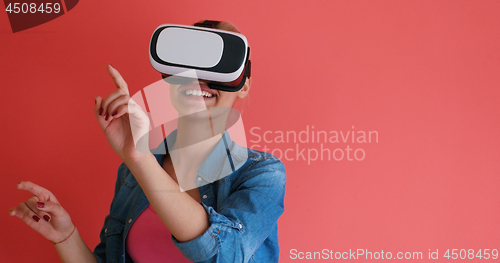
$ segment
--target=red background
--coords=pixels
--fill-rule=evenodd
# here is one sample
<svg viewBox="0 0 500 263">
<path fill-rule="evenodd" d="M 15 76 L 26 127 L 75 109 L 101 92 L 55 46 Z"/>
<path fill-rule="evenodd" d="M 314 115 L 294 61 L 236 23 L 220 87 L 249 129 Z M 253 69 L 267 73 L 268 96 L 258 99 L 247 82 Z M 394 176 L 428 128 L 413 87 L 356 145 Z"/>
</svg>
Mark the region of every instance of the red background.
<svg viewBox="0 0 500 263">
<path fill-rule="evenodd" d="M 500 1 L 246 1 L 158 1 L 82 1 L 68 13 L 46 24 L 13 34 L 5 11 L 0 11 L 1 78 L 2 100 L 0 104 L 2 131 L 0 162 L 2 181 L 0 195 L 4 215 L 0 217 L 2 262 L 57 262 L 58 257 L 53 245 L 20 220 L 7 214 L 7 210 L 30 197 L 29 193 L 16 190 L 15 185 L 22 180 L 29 180 L 50 189 L 69 213 L 88 246 L 93 250 L 99 241 L 99 232 L 109 209 L 120 159 L 110 148 L 93 115 L 94 96 L 107 96 L 115 88 L 104 67 L 109 62 L 122 73 L 133 94 L 159 79 L 160 75 L 151 67 L 148 57 L 148 45 L 153 30 L 162 23 L 192 24 L 202 19 L 231 21 L 248 38 L 252 49 L 252 86 L 249 105 L 243 113 L 245 128 L 260 127 L 262 131 L 303 131 L 307 127 L 325 131 L 376 130 L 380 134 L 378 143 L 349 145 L 366 150 L 366 158 L 362 161 L 288 161 L 283 158 L 287 171 L 285 212 L 279 221 L 281 262 L 290 262 L 290 250 L 307 251 L 365 249 L 372 251 L 421 251 L 426 259 L 428 250 L 440 250 L 440 260 L 446 249 L 500 249 L 499 163 L 500 37 Z M 268 148 L 275 149 L 295 148 L 295 144 L 269 143 Z M 319 148 L 318 143 L 300 144 L 300 148 Z M 346 144 L 327 145 L 332 149 L 345 148 Z"/>
</svg>

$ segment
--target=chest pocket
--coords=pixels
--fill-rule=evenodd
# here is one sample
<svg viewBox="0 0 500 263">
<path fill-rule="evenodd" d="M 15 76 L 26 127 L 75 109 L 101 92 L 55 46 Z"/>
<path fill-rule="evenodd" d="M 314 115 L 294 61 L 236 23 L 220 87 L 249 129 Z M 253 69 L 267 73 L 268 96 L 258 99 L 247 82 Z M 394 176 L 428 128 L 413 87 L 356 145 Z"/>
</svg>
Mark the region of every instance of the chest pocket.
<svg viewBox="0 0 500 263">
<path fill-rule="evenodd" d="M 130 188 L 133 188 L 139 184 L 128 168 L 127 167 L 124 171 L 123 177 L 122 180 L 122 186 L 126 186 Z"/>
<path fill-rule="evenodd" d="M 118 262 L 119 259 L 121 259 L 121 253 L 120 248 L 122 243 L 123 232 L 125 224 L 125 221 L 119 218 L 109 215 L 106 218 L 105 223 L 106 229 L 105 227 L 106 249 L 106 262 Z"/>
<path fill-rule="evenodd" d="M 125 222 L 125 221 L 113 216 L 108 215 L 106 219 L 106 223 L 105 234 L 106 237 L 117 234 L 122 234 L 124 228 Z"/>
</svg>

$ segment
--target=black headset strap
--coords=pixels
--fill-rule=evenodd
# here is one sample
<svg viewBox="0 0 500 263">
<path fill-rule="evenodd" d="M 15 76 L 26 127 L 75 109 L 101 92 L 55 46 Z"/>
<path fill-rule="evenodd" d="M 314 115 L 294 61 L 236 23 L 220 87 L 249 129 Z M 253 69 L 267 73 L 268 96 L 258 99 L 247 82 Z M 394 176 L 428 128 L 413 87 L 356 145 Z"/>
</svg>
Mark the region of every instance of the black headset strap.
<svg viewBox="0 0 500 263">
<path fill-rule="evenodd" d="M 211 28 L 215 28 L 220 22 L 221 21 L 209 20 L 205 20 L 201 23 L 195 23 L 194 26 L 204 27 Z"/>
<path fill-rule="evenodd" d="M 245 70 L 244 75 L 245 76 L 248 78 L 252 77 L 251 76 L 251 62 L 252 61 L 248 60 Z"/>
</svg>

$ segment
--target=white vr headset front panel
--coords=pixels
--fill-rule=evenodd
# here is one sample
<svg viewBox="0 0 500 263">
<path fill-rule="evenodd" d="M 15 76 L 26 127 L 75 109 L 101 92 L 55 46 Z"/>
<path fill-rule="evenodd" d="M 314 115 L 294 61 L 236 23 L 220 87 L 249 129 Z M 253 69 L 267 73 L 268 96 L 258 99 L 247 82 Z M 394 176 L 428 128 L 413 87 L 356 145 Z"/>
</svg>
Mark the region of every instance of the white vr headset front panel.
<svg viewBox="0 0 500 263">
<path fill-rule="evenodd" d="M 149 55 L 150 61 L 152 65 L 156 70 L 165 74 L 187 77 L 192 77 L 192 73 L 187 73 L 195 68 L 195 73 L 198 79 L 222 82 L 230 82 L 236 80 L 241 74 L 248 59 L 248 43 L 246 37 L 241 34 L 218 29 L 197 27 L 172 24 L 165 24 L 158 27 L 155 32 L 160 28 L 164 28 L 159 34 L 155 42 L 151 43 Z M 216 72 L 204 70 L 199 68 L 211 68 L 217 65 L 221 60 L 224 50 L 224 40 L 217 32 L 236 36 L 244 42 L 244 58 L 241 64 L 236 71 L 227 73 Z M 155 60 L 150 52 L 154 45 L 155 50 L 159 59 L 167 63 L 182 65 L 186 67 L 166 65 Z M 154 33 L 151 40 L 154 41 Z"/>
<path fill-rule="evenodd" d="M 204 68 L 210 68 L 216 66 L 219 62 L 222 56 L 224 45 L 223 39 L 217 34 L 204 31 L 195 31 L 187 29 L 170 27 L 162 30 L 158 37 L 156 50 L 159 58 L 166 62 Z"/>
</svg>

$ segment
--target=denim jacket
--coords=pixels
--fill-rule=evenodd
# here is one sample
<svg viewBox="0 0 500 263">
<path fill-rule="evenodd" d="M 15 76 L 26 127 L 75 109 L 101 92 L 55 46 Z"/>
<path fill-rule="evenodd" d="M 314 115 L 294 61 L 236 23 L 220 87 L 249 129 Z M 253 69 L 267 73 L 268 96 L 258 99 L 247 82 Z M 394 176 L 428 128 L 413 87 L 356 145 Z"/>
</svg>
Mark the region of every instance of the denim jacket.
<svg viewBox="0 0 500 263">
<path fill-rule="evenodd" d="M 272 154 L 242 147 L 232 141 L 226 131 L 213 150 L 198 171 L 198 180 L 206 183 L 198 187 L 201 199 L 201 203 L 209 217 L 209 228 L 201 235 L 187 242 L 180 242 L 171 234 L 171 240 L 186 258 L 194 262 L 278 262 L 279 256 L 278 233 L 277 221 L 284 211 L 284 197 L 286 181 L 285 167 L 281 161 Z M 138 216 L 150 204 L 144 192 L 126 165 L 122 163 L 118 168 L 117 180 L 109 214 L 105 217 L 103 227 L 100 233 L 100 242 L 93 251 L 98 263 L 105 262 L 133 262 L 125 249 L 125 241 L 130 228 Z M 156 150 L 152 152 L 161 166 L 163 156 L 168 152 L 165 141 L 176 140 L 176 130 L 168 135 Z M 227 169 L 231 169 L 224 178 L 219 177 Z"/>
</svg>

